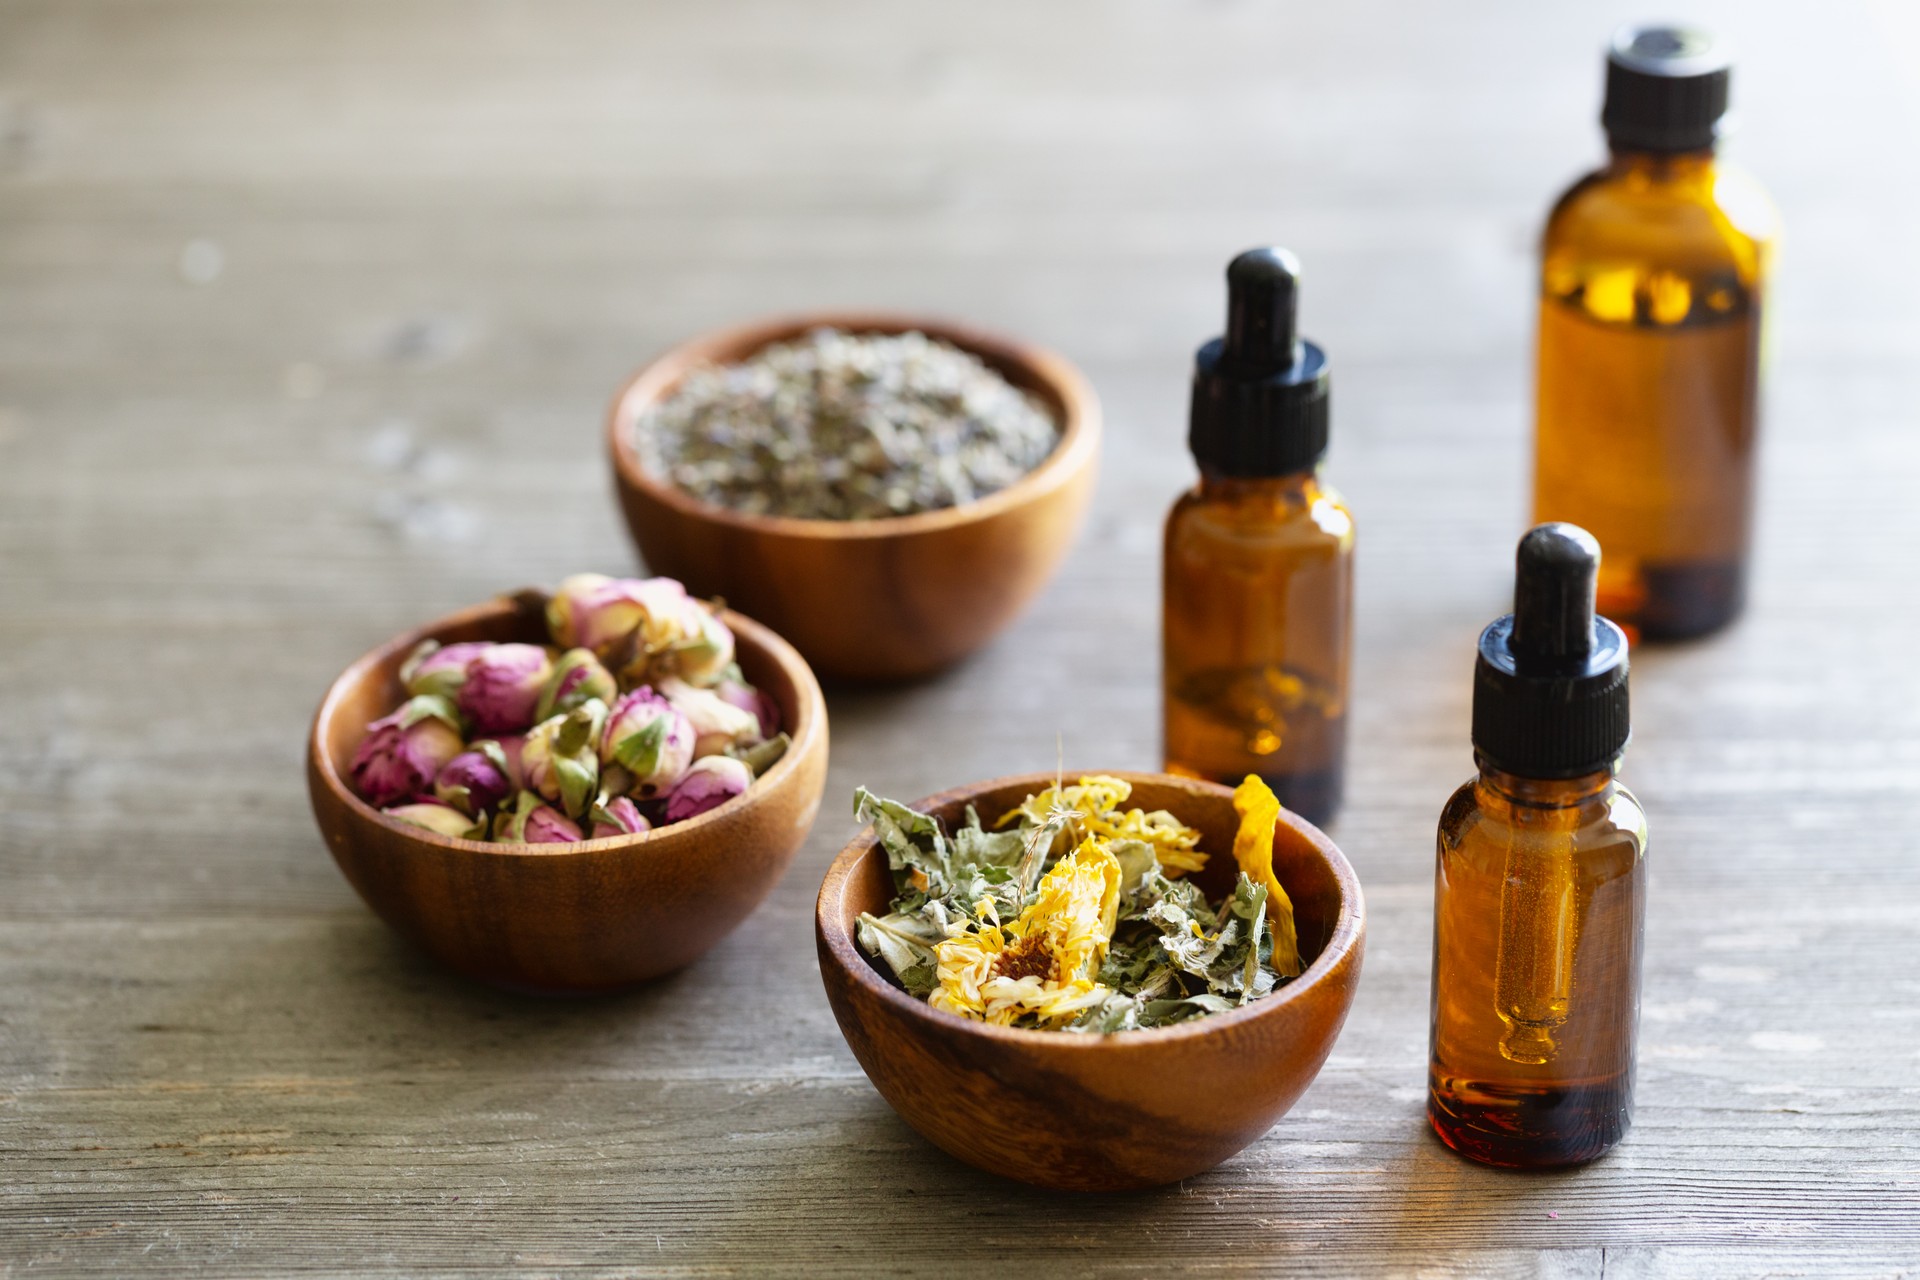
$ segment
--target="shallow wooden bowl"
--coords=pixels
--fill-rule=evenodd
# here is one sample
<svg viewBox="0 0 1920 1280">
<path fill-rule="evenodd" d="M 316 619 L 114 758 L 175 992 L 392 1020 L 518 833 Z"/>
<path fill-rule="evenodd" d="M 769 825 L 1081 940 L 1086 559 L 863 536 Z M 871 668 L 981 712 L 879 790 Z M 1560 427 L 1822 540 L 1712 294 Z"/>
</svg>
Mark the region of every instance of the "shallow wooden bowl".
<svg viewBox="0 0 1920 1280">
<path fill-rule="evenodd" d="M 878 314 L 819 314 L 754 323 L 719 331 L 679 346 L 644 368 L 618 392 L 609 414 L 608 439 L 619 499 L 629 528 L 650 571 L 678 578 L 700 596 L 718 596 L 762 620 L 792 642 L 824 678 L 890 682 L 930 674 L 972 653 L 1008 625 L 1050 578 L 1069 548 L 1092 494 L 1100 428 L 1098 401 L 1084 378 L 1065 360 L 1044 350 L 937 321 Z M 1040 466 L 1007 489 L 955 508 L 866 522 L 748 516 L 702 502 L 644 468 L 632 442 L 633 425 L 644 410 L 670 394 L 695 365 L 736 363 L 765 347 L 826 325 L 861 334 L 918 331 L 971 351 L 1013 383 L 1038 395 L 1061 425 L 1060 442 Z"/>
<path fill-rule="evenodd" d="M 825 776 L 829 730 L 817 680 L 793 649 L 765 627 L 736 613 L 722 615 L 736 637 L 739 663 L 747 679 L 774 697 L 793 742 L 789 752 L 744 794 L 692 819 L 645 833 L 564 845 L 503 846 L 440 836 L 384 816 L 353 793 L 345 776 L 368 722 L 390 711 L 404 697 L 397 670 L 421 639 L 543 642 L 547 631 L 538 609 L 504 600 L 470 609 L 390 641 L 350 666 L 332 685 L 314 718 L 307 767 L 313 811 L 332 855 L 361 897 L 393 928 L 460 973 L 495 983 L 542 991 L 581 992 L 622 987 L 683 967 L 705 953 L 750 914 L 779 879 L 816 818 Z"/>
<path fill-rule="evenodd" d="M 821 972 L 833 1010 L 855 1056 L 881 1094 L 919 1132 L 957 1158 L 991 1172 L 1047 1188 L 1088 1191 L 1126 1190 L 1167 1184 L 1209 1169 L 1262 1137 L 1315 1078 L 1344 1022 L 1359 979 L 1364 945 L 1364 902 L 1358 881 L 1343 855 L 1319 829 L 1288 813 L 1276 838 L 1275 868 L 1293 902 L 1306 972 L 1270 996 L 1237 1010 L 1166 1028 L 1099 1036 L 995 1027 L 935 1010 L 904 992 L 857 944 L 853 929 L 861 911 L 883 914 L 893 894 L 887 860 L 869 828 L 844 849 L 827 873 L 817 904 L 816 933 Z M 1163 775 L 1122 773 L 1134 785 L 1130 805 L 1167 810 L 1201 831 L 1212 858 L 1198 879 L 1215 901 L 1230 887 L 1235 868 L 1230 852 L 1237 823 L 1227 787 Z M 943 793 L 913 807 L 936 814 L 952 830 L 971 802 L 987 822 L 1052 782 L 1050 774 L 994 780 Z"/>
</svg>

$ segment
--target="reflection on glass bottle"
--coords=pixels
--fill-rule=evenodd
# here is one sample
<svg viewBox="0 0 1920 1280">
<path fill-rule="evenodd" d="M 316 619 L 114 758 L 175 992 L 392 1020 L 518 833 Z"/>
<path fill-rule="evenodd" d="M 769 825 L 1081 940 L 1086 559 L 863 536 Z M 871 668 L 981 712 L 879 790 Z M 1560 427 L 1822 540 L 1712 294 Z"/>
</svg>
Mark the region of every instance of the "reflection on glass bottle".
<svg viewBox="0 0 1920 1280">
<path fill-rule="evenodd" d="M 1339 498 L 1310 473 L 1252 481 L 1208 475 L 1176 504 L 1167 524 L 1164 565 L 1165 740 L 1169 770 L 1224 782 L 1259 774 L 1288 807 L 1316 822 L 1328 821 L 1340 802 L 1344 759 L 1351 594 L 1352 519 Z"/>
<path fill-rule="evenodd" d="M 1474 739 L 1479 775 L 1455 792 L 1441 816 L 1437 847 L 1429 1118 L 1446 1144 L 1476 1160 L 1505 1167 L 1544 1168 L 1580 1163 L 1604 1153 L 1624 1136 L 1631 1119 L 1645 887 L 1646 822 L 1637 802 L 1614 778 L 1628 730 L 1626 638 L 1619 628 L 1592 613 L 1599 548 L 1584 532 L 1570 525 L 1544 525 L 1520 544 L 1515 611 L 1482 634 L 1475 678 Z"/>
<path fill-rule="evenodd" d="M 1720 161 L 1714 148 L 1727 101 L 1728 62 L 1709 37 L 1697 31 L 1654 27 L 1624 30 L 1610 51 L 1605 112 L 1611 155 L 1608 165 L 1576 182 L 1556 203 L 1544 234 L 1538 335 L 1534 518 L 1579 523 L 1607 548 L 1598 591 L 1601 612 L 1648 638 L 1677 638 L 1711 631 L 1737 616 L 1744 599 L 1753 497 L 1763 310 L 1777 235 L 1777 215 L 1758 184 Z"/>
<path fill-rule="evenodd" d="M 1166 523 L 1163 568 L 1164 747 L 1167 771 L 1233 784 L 1258 774 L 1289 808 L 1316 822 L 1328 822 L 1340 804 L 1344 767 L 1352 598 L 1353 519 L 1339 497 L 1322 482 L 1317 466 L 1326 449 L 1328 376 L 1325 353 L 1295 336 L 1298 264 L 1282 250 L 1243 253 L 1229 268 L 1229 317 L 1226 337 L 1203 346 L 1197 359 L 1190 444 L 1201 470 L 1200 483 L 1176 502 Z"/>
</svg>

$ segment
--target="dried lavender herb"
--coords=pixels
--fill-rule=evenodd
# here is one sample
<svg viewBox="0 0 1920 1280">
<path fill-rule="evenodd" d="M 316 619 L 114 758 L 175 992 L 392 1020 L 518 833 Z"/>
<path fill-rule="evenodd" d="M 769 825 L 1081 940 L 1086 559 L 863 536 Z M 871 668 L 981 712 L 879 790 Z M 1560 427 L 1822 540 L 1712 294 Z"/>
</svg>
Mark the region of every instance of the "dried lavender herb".
<svg viewBox="0 0 1920 1280">
<path fill-rule="evenodd" d="M 857 335 L 823 327 L 796 341 L 773 345 L 736 365 L 699 367 L 688 374 L 674 394 L 644 413 L 636 425 L 636 444 L 644 465 L 698 499 L 746 514 L 834 520 L 867 520 L 958 506 L 1004 488 L 1040 464 L 1058 443 L 1058 426 L 1038 398 L 1014 386 L 974 355 L 920 333 Z"/>
</svg>

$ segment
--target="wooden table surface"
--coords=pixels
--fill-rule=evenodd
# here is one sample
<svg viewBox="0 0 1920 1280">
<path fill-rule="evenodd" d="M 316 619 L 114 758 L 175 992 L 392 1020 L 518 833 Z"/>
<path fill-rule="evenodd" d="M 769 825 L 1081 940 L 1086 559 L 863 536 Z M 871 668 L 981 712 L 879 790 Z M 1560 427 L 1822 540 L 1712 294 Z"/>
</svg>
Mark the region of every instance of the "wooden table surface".
<svg viewBox="0 0 1920 1280">
<path fill-rule="evenodd" d="M 1564 1176 L 1501 1175 L 1454 1159 L 1423 1128 L 1433 822 L 1464 776 L 1472 641 L 1502 604 L 1524 511 L 1533 239 L 1550 197 L 1599 154 L 1600 45 L 1628 3 L 742 3 L 4 0 L 0 5 L 0 1275 L 196 1273 L 1017 1274 L 1920 1275 L 1920 337 L 1920 21 L 1897 0 L 1671 6 L 1738 39 L 1736 151 L 1778 194 L 1789 236 L 1775 320 L 1754 604 L 1743 625 L 1709 642 L 1635 656 L 1636 734 L 1627 773 L 1654 832 L 1637 1128 L 1612 1157 Z M 352 895 L 312 827 L 300 765 L 304 730 L 322 688 L 349 659 L 407 625 L 520 584 L 637 566 L 611 504 L 600 413 L 624 372 L 677 340 L 723 322 L 812 305 L 903 307 L 960 317 L 1052 345 L 1083 365 L 1103 396 L 1111 428 L 1093 520 L 1050 592 L 990 650 L 941 679 L 896 691 L 832 692 L 833 760 L 824 815 L 774 897 L 732 938 L 684 974 L 618 998 L 554 1003 L 453 980 L 394 939 Z M 1305 324 L 1337 369 L 1331 474 L 1358 511 L 1361 584 L 1350 803 L 1335 832 L 1366 883 L 1372 926 L 1363 987 L 1332 1061 L 1290 1117 L 1236 1160 L 1165 1192 L 1103 1199 L 1046 1195 L 973 1173 L 919 1140 L 868 1085 L 831 1021 L 812 958 L 811 903 L 860 784 L 906 798 L 979 777 L 1049 767 L 1062 732 L 1070 766 L 1155 766 L 1158 522 L 1186 477 L 1185 395 L 1191 348 L 1220 327 L 1225 259 L 1273 239 L 1306 262 Z"/>
</svg>

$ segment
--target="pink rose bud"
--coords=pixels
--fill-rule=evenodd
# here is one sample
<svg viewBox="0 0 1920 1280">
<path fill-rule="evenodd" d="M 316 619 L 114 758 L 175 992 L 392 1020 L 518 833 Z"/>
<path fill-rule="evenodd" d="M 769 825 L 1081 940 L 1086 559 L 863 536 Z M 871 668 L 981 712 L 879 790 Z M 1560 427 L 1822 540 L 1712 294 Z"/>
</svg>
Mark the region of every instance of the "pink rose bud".
<svg viewBox="0 0 1920 1280">
<path fill-rule="evenodd" d="M 577 824 L 552 808 L 542 804 L 530 812 L 523 826 L 523 840 L 529 844 L 563 844 L 581 842 L 583 836 Z"/>
<path fill-rule="evenodd" d="M 554 663 L 545 647 L 523 644 L 490 644 L 468 661 L 465 682 L 454 698 L 476 732 L 491 734 L 523 731 L 537 721 L 536 711 L 553 672 Z"/>
<path fill-rule="evenodd" d="M 442 767 L 434 783 L 434 793 L 440 802 L 468 815 L 475 815 L 494 808 L 515 789 L 502 758 L 496 761 L 476 743 L 474 748 L 461 753 Z M 501 754 L 498 746 L 488 742 L 496 754 Z"/>
<path fill-rule="evenodd" d="M 422 694 L 411 699 L 392 714 L 372 723 L 355 753 L 349 770 L 354 789 L 368 802 L 382 808 L 429 792 L 441 768 L 464 749 L 456 712 L 444 697 Z"/>
<path fill-rule="evenodd" d="M 688 719 L 695 733 L 694 754 L 696 759 L 724 753 L 729 747 L 750 745 L 759 738 L 759 722 L 756 715 L 724 700 L 711 690 L 697 688 L 677 678 L 668 677 L 658 684 L 659 692 Z"/>
<path fill-rule="evenodd" d="M 631 799 L 621 796 L 603 805 L 596 805 L 590 814 L 593 824 L 590 835 L 595 839 L 621 835 L 642 833 L 651 829 L 651 825 Z"/>
<path fill-rule="evenodd" d="M 470 744 L 469 750 L 480 752 L 500 770 L 508 780 L 510 791 L 524 788 L 526 784 L 522 759 L 526 738 L 520 734 L 508 734 L 477 740 Z"/>
<path fill-rule="evenodd" d="M 406 659 L 400 670 L 401 681 L 410 695 L 436 695 L 452 698 L 466 681 L 469 664 L 473 658 L 491 646 L 485 642 L 465 642 L 444 646 L 437 641 L 429 639 L 421 642 Z"/>
<path fill-rule="evenodd" d="M 501 843 L 530 844 L 580 842 L 583 838 L 579 827 L 565 816 L 542 802 L 539 797 L 529 792 L 521 791 L 511 812 L 502 811 L 495 820 L 494 841 Z"/>
<path fill-rule="evenodd" d="M 690 684 L 709 687 L 718 681 L 733 663 L 735 652 L 735 640 L 731 631 L 704 601 L 688 600 L 682 612 L 682 637 L 669 647 L 672 671 Z"/>
<path fill-rule="evenodd" d="M 618 695 L 618 686 L 614 678 L 592 652 L 584 648 L 567 650 L 553 666 L 544 689 L 540 692 L 535 709 L 535 720 L 543 721 L 557 714 L 565 714 L 593 699 L 610 705 Z"/>
<path fill-rule="evenodd" d="M 653 690 L 644 686 L 621 696 L 610 711 L 600 744 L 601 761 L 621 766 L 633 776 L 632 788 L 644 798 L 663 793 L 684 774 L 694 758 L 695 733 L 686 716 Z"/>
<path fill-rule="evenodd" d="M 715 755 L 697 759 L 668 795 L 664 817 L 669 823 L 682 821 L 715 808 L 747 790 L 752 780 L 751 771 L 743 762 L 727 756 Z"/>
<path fill-rule="evenodd" d="M 766 692 L 729 675 L 713 687 L 713 692 L 722 700 L 754 715 L 759 726 L 760 739 L 770 739 L 780 732 L 781 720 L 777 704 Z"/>
<path fill-rule="evenodd" d="M 549 801 L 558 802 L 569 817 L 583 816 L 596 794 L 600 762 L 597 748 L 607 712 L 605 704 L 595 699 L 568 713 L 544 720 L 528 734 L 521 756 L 527 787 Z"/>
<path fill-rule="evenodd" d="M 421 801 L 383 809 L 386 815 L 408 824 L 449 837 L 480 840 L 485 838 L 485 829 L 466 814 L 445 804 L 429 801 Z"/>
<path fill-rule="evenodd" d="M 564 580 L 547 605 L 547 620 L 554 640 L 564 648 L 584 647 L 604 659 L 625 659 L 633 650 L 652 651 L 663 649 L 682 638 L 680 622 L 687 597 L 681 584 L 670 578 L 636 579 L 612 579 L 602 575 L 582 574 Z"/>
</svg>

